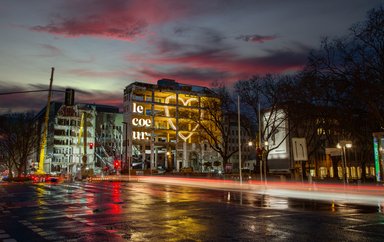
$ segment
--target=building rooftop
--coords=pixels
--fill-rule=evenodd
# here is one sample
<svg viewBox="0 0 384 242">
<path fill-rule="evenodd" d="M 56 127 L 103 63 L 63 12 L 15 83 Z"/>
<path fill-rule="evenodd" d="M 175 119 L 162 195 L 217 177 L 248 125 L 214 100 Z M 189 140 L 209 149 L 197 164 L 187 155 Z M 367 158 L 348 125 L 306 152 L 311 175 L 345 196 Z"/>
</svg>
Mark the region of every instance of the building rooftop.
<svg viewBox="0 0 384 242">
<path fill-rule="evenodd" d="M 141 87 L 147 89 L 151 89 L 170 90 L 174 91 L 177 90 L 183 92 L 199 93 L 203 93 L 207 95 L 214 96 L 215 94 L 212 90 L 206 87 L 193 85 L 179 83 L 174 80 L 170 79 L 161 79 L 157 81 L 157 84 L 153 84 L 141 82 L 135 82 L 131 84 L 126 87 L 125 92 L 130 92 L 130 90 L 134 87 Z"/>
</svg>

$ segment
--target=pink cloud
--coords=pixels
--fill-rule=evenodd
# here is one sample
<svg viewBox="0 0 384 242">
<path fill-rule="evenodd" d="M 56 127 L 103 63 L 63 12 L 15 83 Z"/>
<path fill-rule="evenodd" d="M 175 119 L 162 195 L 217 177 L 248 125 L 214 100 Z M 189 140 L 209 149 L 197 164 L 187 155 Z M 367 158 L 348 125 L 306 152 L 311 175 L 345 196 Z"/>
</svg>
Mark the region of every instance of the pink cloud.
<svg viewBox="0 0 384 242">
<path fill-rule="evenodd" d="M 47 33 L 62 35 L 68 37 L 93 36 L 99 37 L 123 40 L 131 40 L 136 37 L 143 33 L 146 26 L 146 24 L 144 21 L 132 19 L 125 19 L 125 20 L 113 18 L 114 19 L 105 19 L 94 16 L 94 18 L 75 20 L 67 20 L 60 23 L 54 23 L 44 26 L 38 26 L 32 27 L 32 30 L 42 32 L 49 32 Z"/>
<path fill-rule="evenodd" d="M 76 4 L 70 2 L 66 2 L 61 11 L 49 24 L 30 27 L 31 30 L 41 32 L 47 32 L 52 34 L 75 38 L 83 36 L 89 36 L 130 41 L 145 34 L 148 25 L 155 24 L 160 24 L 170 20 L 180 18 L 188 13 L 189 6 L 185 2 L 173 1 L 158 1 L 154 0 L 136 1 L 108 0 L 109 1 L 92 0 L 90 1 L 76 1 Z"/>
</svg>

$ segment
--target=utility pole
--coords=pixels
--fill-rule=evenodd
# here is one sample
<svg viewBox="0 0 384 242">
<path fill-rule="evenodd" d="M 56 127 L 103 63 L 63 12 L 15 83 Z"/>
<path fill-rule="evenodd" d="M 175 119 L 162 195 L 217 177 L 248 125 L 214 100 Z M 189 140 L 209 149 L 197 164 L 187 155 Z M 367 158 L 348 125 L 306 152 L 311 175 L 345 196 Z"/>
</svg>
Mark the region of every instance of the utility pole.
<svg viewBox="0 0 384 242">
<path fill-rule="evenodd" d="M 239 157 L 239 174 L 240 184 L 242 184 L 242 170 L 241 153 L 241 132 L 240 115 L 240 104 L 239 95 L 237 100 L 238 114 L 238 141 Z"/>
<path fill-rule="evenodd" d="M 49 120 L 50 104 L 52 88 L 53 79 L 54 71 L 54 67 L 52 67 L 51 70 L 51 75 L 49 87 L 47 104 L 46 109 L 44 122 L 43 126 L 44 124 L 43 134 L 41 138 L 40 150 L 40 154 L 38 168 L 36 174 L 45 174 L 44 168 L 45 156 L 45 150 L 47 142 L 47 135 Z"/>
</svg>

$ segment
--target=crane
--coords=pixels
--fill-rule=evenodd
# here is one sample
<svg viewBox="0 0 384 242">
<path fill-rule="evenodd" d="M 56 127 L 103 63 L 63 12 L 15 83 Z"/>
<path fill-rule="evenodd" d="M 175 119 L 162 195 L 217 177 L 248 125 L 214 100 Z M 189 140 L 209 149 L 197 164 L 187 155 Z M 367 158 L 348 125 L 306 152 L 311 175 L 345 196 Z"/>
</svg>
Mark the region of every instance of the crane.
<svg viewBox="0 0 384 242">
<path fill-rule="evenodd" d="M 40 154 L 39 158 L 38 169 L 36 172 L 36 174 L 41 175 L 45 174 L 44 168 L 45 156 L 45 151 L 47 140 L 48 122 L 49 120 L 50 104 L 52 90 L 52 86 L 54 71 L 54 67 L 52 67 L 51 70 L 51 75 L 48 93 L 48 99 L 45 114 L 44 125 L 43 134 L 41 138 L 40 149 Z"/>
<path fill-rule="evenodd" d="M 82 177 L 86 176 L 87 156 L 87 113 L 85 112 L 83 112 L 81 116 L 80 128 L 79 130 L 78 143 L 80 147 L 81 141 L 81 136 L 83 136 L 83 152 L 81 169 L 81 173 Z"/>
</svg>

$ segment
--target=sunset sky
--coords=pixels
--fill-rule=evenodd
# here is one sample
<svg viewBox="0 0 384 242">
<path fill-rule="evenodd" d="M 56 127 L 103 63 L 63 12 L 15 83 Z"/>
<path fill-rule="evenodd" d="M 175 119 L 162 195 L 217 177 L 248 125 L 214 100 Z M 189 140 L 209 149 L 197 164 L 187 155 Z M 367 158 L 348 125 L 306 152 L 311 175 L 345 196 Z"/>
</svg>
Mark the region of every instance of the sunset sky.
<svg viewBox="0 0 384 242">
<path fill-rule="evenodd" d="M 305 63 L 310 50 L 318 48 L 323 37 L 335 38 L 346 34 L 352 25 L 365 19 L 368 10 L 379 7 L 383 0 L 323 0 L 319 1 L 299 0 L 87 0 L 0 0 L 0 93 L 24 90 L 24 91 L 46 89 L 49 83 L 51 67 L 55 68 L 53 88 L 57 90 L 63 90 L 68 87 L 76 90 L 77 101 L 121 106 L 124 88 L 134 81 L 154 83 L 160 78 L 170 78 L 182 83 L 204 86 L 208 86 L 214 81 L 221 81 L 229 85 L 237 80 L 249 78 L 253 75 L 271 73 L 290 73 L 300 70 Z M 0 96 L 0 113 L 30 110 L 39 110 L 46 105 L 47 92 Z M 62 101 L 62 94 L 54 93 L 53 100 Z"/>
</svg>

